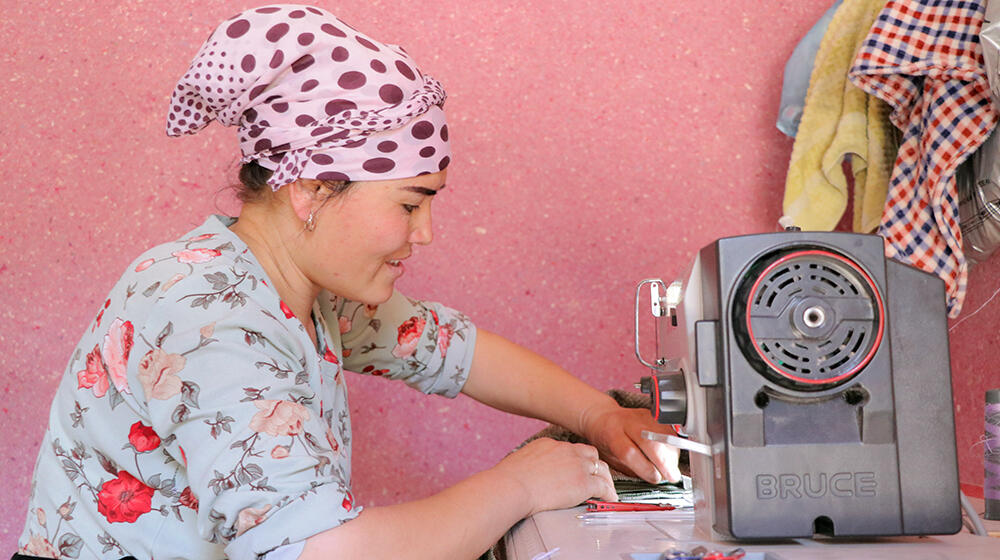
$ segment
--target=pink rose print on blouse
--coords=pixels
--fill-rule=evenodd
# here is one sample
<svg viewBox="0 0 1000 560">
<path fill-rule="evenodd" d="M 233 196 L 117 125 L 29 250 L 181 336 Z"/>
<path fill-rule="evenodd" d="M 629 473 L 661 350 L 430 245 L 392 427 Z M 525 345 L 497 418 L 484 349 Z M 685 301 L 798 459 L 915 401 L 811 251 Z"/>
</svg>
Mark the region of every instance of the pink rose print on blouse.
<svg viewBox="0 0 1000 560">
<path fill-rule="evenodd" d="M 98 510 L 110 523 L 123 522 L 133 523 L 140 516 L 151 511 L 151 501 L 154 489 L 144 484 L 126 471 L 120 471 L 117 478 L 103 483 L 97 496 L 98 500 Z"/>
<path fill-rule="evenodd" d="M 270 454 L 273 459 L 283 459 L 289 457 L 289 446 L 277 445 L 272 449 Z"/>
<path fill-rule="evenodd" d="M 332 351 L 329 347 L 327 347 L 323 356 L 324 360 L 333 364 L 339 364 L 339 361 L 336 355 Z"/>
<path fill-rule="evenodd" d="M 341 504 L 343 508 L 348 511 L 352 509 L 354 501 L 353 495 L 350 491 L 346 491 L 346 495 Z"/>
<path fill-rule="evenodd" d="M 184 368 L 187 359 L 181 354 L 168 354 L 158 347 L 147 353 L 140 361 L 138 365 L 138 379 L 142 385 L 147 400 L 151 399 L 166 400 L 180 393 L 182 388 L 182 382 L 177 373 Z"/>
<path fill-rule="evenodd" d="M 286 318 L 291 319 L 296 317 L 294 313 L 288 305 L 284 301 L 280 301 L 280 307 Z"/>
<path fill-rule="evenodd" d="M 180 496 L 179 501 L 182 505 L 187 507 L 193 510 L 198 511 L 199 506 L 199 502 L 198 498 L 194 494 L 189 486 L 182 491 Z"/>
<path fill-rule="evenodd" d="M 239 512 L 236 526 L 237 532 L 237 536 L 242 535 L 243 533 L 259 524 L 264 520 L 266 514 L 273 506 L 269 504 L 260 508 L 245 508 Z"/>
<path fill-rule="evenodd" d="M 450 344 L 450 341 L 455 332 L 453 324 L 445 324 L 438 329 L 438 347 L 442 358 L 446 357 L 448 348 Z"/>
<path fill-rule="evenodd" d="M 128 439 L 137 452 L 142 453 L 154 450 L 160 445 L 161 441 L 159 437 L 151 427 L 145 425 L 140 422 L 136 422 L 131 427 Z"/>
<path fill-rule="evenodd" d="M 94 396 L 98 398 L 103 397 L 109 387 L 109 382 L 107 374 L 102 361 L 99 347 L 96 344 L 94 348 L 86 357 L 86 369 L 77 372 L 79 389 L 92 389 Z"/>
<path fill-rule="evenodd" d="M 147 269 L 155 263 L 155 259 L 149 258 L 139 263 L 135 268 L 135 272 L 140 272 Z"/>
<path fill-rule="evenodd" d="M 254 405 L 261 411 L 254 415 L 249 424 L 249 428 L 259 433 L 263 432 L 273 436 L 297 435 L 301 431 L 303 423 L 310 418 L 309 412 L 305 407 L 298 403 L 282 400 L 277 401 L 271 400 L 255 400 Z"/>
<path fill-rule="evenodd" d="M 338 321 L 339 323 L 339 330 L 340 334 L 344 334 L 350 331 L 352 326 L 351 319 L 345 316 L 340 316 Z"/>
<path fill-rule="evenodd" d="M 76 504 L 71 502 L 67 501 L 58 508 L 57 511 L 58 515 L 64 519 L 66 519 L 72 512 Z"/>
<path fill-rule="evenodd" d="M 389 369 L 377 369 L 372 365 L 368 365 L 363 368 L 362 373 L 371 375 L 376 376 L 381 376 L 389 372 Z"/>
<path fill-rule="evenodd" d="M 340 446 L 337 440 L 332 431 L 328 429 L 325 434 L 327 441 L 330 446 L 331 450 L 335 453 L 339 453 L 340 449 Z"/>
<path fill-rule="evenodd" d="M 196 264 L 208 262 L 221 255 L 221 251 L 215 249 L 200 248 L 186 249 L 171 253 L 180 263 L 189 264 Z"/>
<path fill-rule="evenodd" d="M 411 356 L 415 353 L 417 345 L 425 327 L 426 321 L 420 317 L 413 316 L 398 327 L 397 345 L 392 350 L 392 355 L 397 358 L 405 358 Z"/>
<path fill-rule="evenodd" d="M 181 280 L 185 278 L 185 274 L 178 273 L 169 278 L 162 286 L 160 291 L 165 292 L 168 290 L 174 285 Z"/>
<path fill-rule="evenodd" d="M 133 326 L 130 321 L 123 321 L 119 318 L 115 318 L 104 338 L 102 349 L 103 358 L 110 378 L 115 387 L 119 392 L 130 393 L 127 381 L 127 366 L 129 355 L 133 345 Z"/>
<path fill-rule="evenodd" d="M 98 314 L 96 318 L 93 326 L 91 332 L 95 330 L 99 327 L 103 317 L 105 310 L 110 306 L 111 300 L 107 299 L 105 302 L 103 307 Z"/>
<path fill-rule="evenodd" d="M 211 338 L 214 333 L 215 321 L 200 328 L 199 332 L 202 338 Z"/>
<path fill-rule="evenodd" d="M 31 534 L 30 539 L 23 549 L 19 552 L 23 554 L 45 558 L 58 558 L 60 554 L 47 539 L 40 535 Z"/>
</svg>

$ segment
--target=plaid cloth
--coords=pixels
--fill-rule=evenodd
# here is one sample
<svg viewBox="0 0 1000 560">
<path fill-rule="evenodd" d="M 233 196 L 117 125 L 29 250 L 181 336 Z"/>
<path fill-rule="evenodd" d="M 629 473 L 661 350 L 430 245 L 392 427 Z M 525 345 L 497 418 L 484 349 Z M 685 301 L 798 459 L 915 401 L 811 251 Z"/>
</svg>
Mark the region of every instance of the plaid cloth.
<svg viewBox="0 0 1000 560">
<path fill-rule="evenodd" d="M 984 142 L 997 123 L 998 114 L 991 101 L 978 35 L 983 22 L 985 1 L 890 0 L 883 8 L 856 56 L 848 77 L 856 86 L 886 101 L 892 108 L 891 120 L 904 134 L 890 180 L 888 195 L 879 230 L 886 240 L 886 255 L 942 277 L 947 287 L 949 316 L 958 316 L 966 291 L 967 267 L 962 250 L 955 169 Z"/>
</svg>

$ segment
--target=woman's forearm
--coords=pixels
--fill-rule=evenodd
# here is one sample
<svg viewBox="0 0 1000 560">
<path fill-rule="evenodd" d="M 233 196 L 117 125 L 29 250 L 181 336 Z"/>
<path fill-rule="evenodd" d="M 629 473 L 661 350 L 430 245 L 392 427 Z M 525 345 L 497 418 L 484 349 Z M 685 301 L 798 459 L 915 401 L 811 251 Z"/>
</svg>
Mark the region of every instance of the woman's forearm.
<svg viewBox="0 0 1000 560">
<path fill-rule="evenodd" d="M 579 434 L 585 434 L 588 413 L 601 408 L 617 407 L 613 399 L 591 387 L 548 359 L 491 332 L 479 328 L 470 376 L 462 392 L 470 397 L 501 410 L 542 420 L 562 426 Z"/>
<path fill-rule="evenodd" d="M 366 509 L 355 519 L 307 539 L 301 560 L 342 559 L 472 560 L 484 552 L 520 519 L 538 511 L 572 507 L 591 497 L 607 500 L 617 499 L 608 466 L 598 460 L 598 451 L 590 446 L 543 438 L 533 441 L 504 458 L 499 464 L 428 498 L 397 505 Z"/>
<path fill-rule="evenodd" d="M 471 560 L 479 556 L 501 537 L 514 523 L 531 513 L 531 501 L 524 486 L 495 468 L 477 474 L 439 493 L 424 499 L 395 505 L 367 508 L 355 519 L 307 539 L 300 560 L 337 559 L 378 559 L 438 560 L 442 559 Z"/>
<path fill-rule="evenodd" d="M 647 410 L 621 408 L 613 398 L 589 386 L 546 358 L 490 332 L 479 329 L 471 374 L 462 392 L 484 403 L 502 410 L 547 421 L 564 427 L 584 437 L 598 448 L 605 459 L 618 470 L 655 483 L 665 479 L 676 481 L 681 478 L 677 467 L 678 449 L 643 438 L 642 432 L 646 430 L 670 433 L 669 427 L 657 424 Z"/>
</svg>

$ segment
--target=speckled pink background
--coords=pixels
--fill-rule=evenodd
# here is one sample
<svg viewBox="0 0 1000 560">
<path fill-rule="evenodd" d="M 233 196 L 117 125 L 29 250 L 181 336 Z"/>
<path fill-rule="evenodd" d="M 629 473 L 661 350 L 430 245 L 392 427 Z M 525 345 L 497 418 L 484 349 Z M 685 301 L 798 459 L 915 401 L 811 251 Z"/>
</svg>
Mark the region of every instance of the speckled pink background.
<svg viewBox="0 0 1000 560">
<path fill-rule="evenodd" d="M 721 236 L 775 230 L 791 142 L 775 129 L 783 65 L 796 42 L 831 2 L 766 0 L 680 2 L 664 0 L 418 1 L 341 0 L 323 5 L 380 40 L 401 44 L 450 91 L 447 105 L 455 155 L 447 192 L 436 202 L 436 242 L 419 252 L 402 284 L 406 293 L 464 309 L 481 325 L 546 354 L 598 388 L 628 387 L 645 372 L 632 355 L 633 288 L 640 278 L 680 276 L 695 250 Z M 52 391 L 77 340 L 125 265 L 144 248 L 177 237 L 212 212 L 234 213 L 237 207 L 224 187 L 234 179 L 235 132 L 215 125 L 193 138 L 167 139 L 162 125 L 171 88 L 214 24 L 254 4 L 239 2 L 77 2 L 43 0 L 7 3 L 0 21 L 0 168 L 5 186 L 0 208 L 0 468 L 5 475 L 0 500 L 0 557 L 11 552 L 22 526 L 33 461 L 43 432 Z M 453 400 L 430 397 L 375 379 L 350 376 L 355 432 L 356 492 L 362 504 L 384 504 L 425 496 L 493 463 L 542 424 L 494 412 L 464 397 Z M 954 329 L 952 344 L 962 481 L 982 485 L 982 466 L 983 390 L 1000 385 L 999 301 Z M 966 310 L 975 310 L 1000 286 L 1000 256 L 972 271 Z"/>
</svg>

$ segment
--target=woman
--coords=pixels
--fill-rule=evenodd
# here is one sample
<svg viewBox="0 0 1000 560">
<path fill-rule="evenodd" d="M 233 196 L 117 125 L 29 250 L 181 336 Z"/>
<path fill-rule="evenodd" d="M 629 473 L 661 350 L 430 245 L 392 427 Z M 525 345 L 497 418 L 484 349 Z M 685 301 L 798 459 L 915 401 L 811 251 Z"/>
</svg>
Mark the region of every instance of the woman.
<svg viewBox="0 0 1000 560">
<path fill-rule="evenodd" d="M 441 84 L 421 72 L 402 48 L 377 42 L 320 9 L 304 6 L 270 6 L 244 12 L 219 25 L 176 86 L 167 120 L 168 135 L 195 133 L 213 120 L 238 127 L 244 164 L 241 173 L 243 207 L 237 220 L 215 216 L 181 238 L 145 252 L 126 270 L 81 340 L 57 392 L 36 467 L 28 520 L 20 541 L 21 553 L 43 557 L 298 558 L 474 558 L 519 519 L 540 510 L 573 506 L 590 497 L 615 499 L 608 463 L 652 481 L 678 478 L 676 450 L 638 437 L 642 429 L 659 429 L 644 411 L 624 409 L 544 358 L 471 324 L 463 314 L 438 304 L 410 300 L 393 289 L 414 246 L 431 243 L 431 201 L 445 186 L 450 155 Z M 351 429 L 343 375 L 344 369 L 401 380 L 423 392 L 454 396 L 460 391 L 495 408 L 555 422 L 587 437 L 598 447 L 539 440 L 451 488 L 423 500 L 362 510 L 350 492 Z"/>
</svg>

